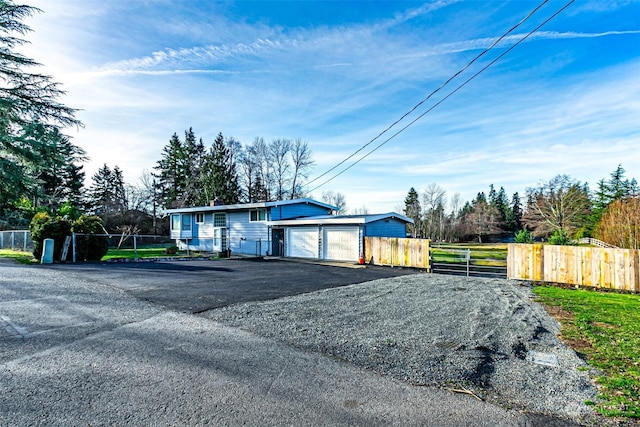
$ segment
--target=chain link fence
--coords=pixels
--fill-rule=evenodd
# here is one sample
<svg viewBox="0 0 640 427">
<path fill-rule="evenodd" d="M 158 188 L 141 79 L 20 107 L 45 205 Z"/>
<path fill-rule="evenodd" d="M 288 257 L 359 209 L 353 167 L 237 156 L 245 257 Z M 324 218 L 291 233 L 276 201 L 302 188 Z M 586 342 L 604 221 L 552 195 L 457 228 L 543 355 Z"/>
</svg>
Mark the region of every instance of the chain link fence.
<svg viewBox="0 0 640 427">
<path fill-rule="evenodd" d="M 30 236 L 30 232 L 27 230 L 4 230 L 0 232 L 0 249 L 7 249 L 28 252 L 32 251 L 34 248 L 34 244 Z"/>
</svg>

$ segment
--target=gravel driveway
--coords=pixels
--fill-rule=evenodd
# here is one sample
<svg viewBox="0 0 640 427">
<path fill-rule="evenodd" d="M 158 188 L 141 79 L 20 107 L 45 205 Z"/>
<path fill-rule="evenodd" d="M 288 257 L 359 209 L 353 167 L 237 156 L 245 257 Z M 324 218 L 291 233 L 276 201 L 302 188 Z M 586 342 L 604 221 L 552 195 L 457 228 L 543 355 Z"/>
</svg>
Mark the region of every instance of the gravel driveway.
<svg viewBox="0 0 640 427">
<path fill-rule="evenodd" d="M 319 352 L 415 385 L 435 386 L 469 390 L 488 401 L 534 413 L 558 416 L 580 422 L 593 422 L 593 412 L 583 402 L 596 399 L 596 391 L 589 378 L 585 362 L 572 350 L 558 340 L 559 324 L 533 301 L 530 287 L 523 283 L 498 279 L 467 278 L 432 274 L 420 274 L 379 280 L 269 301 L 238 304 L 202 313 L 207 318 L 281 341 L 302 349 Z"/>
</svg>

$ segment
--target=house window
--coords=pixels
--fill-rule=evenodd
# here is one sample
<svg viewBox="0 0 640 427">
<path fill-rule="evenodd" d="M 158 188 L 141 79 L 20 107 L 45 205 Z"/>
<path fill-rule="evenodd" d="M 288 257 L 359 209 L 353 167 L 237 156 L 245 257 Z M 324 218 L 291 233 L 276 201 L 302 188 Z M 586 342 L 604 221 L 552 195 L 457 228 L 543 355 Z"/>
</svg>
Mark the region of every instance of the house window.
<svg viewBox="0 0 640 427">
<path fill-rule="evenodd" d="M 225 227 L 226 225 L 226 214 L 222 213 L 216 213 L 213 220 L 214 222 L 214 227 Z"/>
<path fill-rule="evenodd" d="M 204 213 L 196 213 L 195 216 L 196 220 L 194 221 L 199 224 L 204 223 Z"/>
<path fill-rule="evenodd" d="M 266 210 L 262 209 L 257 209 L 259 210 L 254 210 L 250 211 L 250 221 L 253 222 L 262 221 L 266 221 Z"/>
<path fill-rule="evenodd" d="M 183 214 L 182 217 L 181 230 L 186 231 L 190 231 L 191 229 L 191 215 L 189 214 Z"/>
<path fill-rule="evenodd" d="M 180 230 L 180 215 L 171 215 L 171 230 Z"/>
</svg>

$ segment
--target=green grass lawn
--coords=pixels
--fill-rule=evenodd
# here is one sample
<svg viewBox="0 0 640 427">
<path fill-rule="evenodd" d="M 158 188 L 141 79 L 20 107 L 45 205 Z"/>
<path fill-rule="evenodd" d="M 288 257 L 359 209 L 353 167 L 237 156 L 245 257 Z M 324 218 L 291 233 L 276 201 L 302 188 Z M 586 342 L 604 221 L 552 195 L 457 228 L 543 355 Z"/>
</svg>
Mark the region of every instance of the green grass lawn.
<svg viewBox="0 0 640 427">
<path fill-rule="evenodd" d="M 136 258 L 136 252 L 132 249 L 109 249 L 106 255 L 102 257 L 102 261 L 110 259 L 132 259 Z M 179 255 L 168 255 L 165 250 L 165 248 L 160 247 L 158 248 L 141 248 L 137 249 L 137 258 L 151 258 L 173 256 Z"/>
<path fill-rule="evenodd" d="M 431 258 L 433 262 L 465 263 L 463 251 L 470 248 L 470 258 L 472 262 L 487 264 L 503 265 L 507 258 L 507 246 L 503 244 L 448 244 L 442 247 L 431 246 Z M 498 260 L 492 262 L 486 260 Z"/>
<path fill-rule="evenodd" d="M 14 260 L 22 264 L 34 264 L 40 261 L 36 260 L 31 252 L 26 252 L 4 249 L 0 249 L 0 257 L 5 258 L 9 258 Z"/>
<path fill-rule="evenodd" d="M 137 258 L 150 258 L 173 257 L 201 257 L 200 253 L 197 251 L 190 251 L 188 254 L 187 251 L 179 251 L 175 254 L 167 254 L 164 247 L 154 247 L 150 248 L 137 248 Z M 111 259 L 136 259 L 136 252 L 132 249 L 109 249 L 106 255 L 100 261 L 105 261 Z"/>
<path fill-rule="evenodd" d="M 640 419 L 640 296 L 582 290 L 565 289 L 554 287 L 541 286 L 534 288 L 534 293 L 551 314 L 562 323 L 561 337 L 565 342 L 587 357 L 587 362 L 603 373 L 595 378 L 599 388 L 599 402 L 594 404 L 597 411 L 606 416 L 621 416 Z"/>
<path fill-rule="evenodd" d="M 40 262 L 33 257 L 33 253 L 28 252 L 0 249 L 0 257 L 5 258 L 9 258 L 23 264 L 32 264 Z M 187 256 L 186 251 L 179 251 L 177 254 L 173 255 L 166 254 L 164 247 L 157 247 L 155 248 L 141 248 L 137 250 L 137 258 L 152 258 L 176 256 Z M 133 259 L 136 257 L 134 249 L 109 249 L 106 255 L 100 260 L 104 261 L 110 259 Z M 190 252 L 191 257 L 198 254 L 195 252 Z"/>
</svg>

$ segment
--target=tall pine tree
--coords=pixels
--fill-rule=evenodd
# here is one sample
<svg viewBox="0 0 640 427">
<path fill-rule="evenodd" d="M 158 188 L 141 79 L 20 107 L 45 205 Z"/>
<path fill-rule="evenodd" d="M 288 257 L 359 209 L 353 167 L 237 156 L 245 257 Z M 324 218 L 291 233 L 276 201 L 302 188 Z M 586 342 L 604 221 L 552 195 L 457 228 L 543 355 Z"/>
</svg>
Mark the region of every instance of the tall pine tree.
<svg viewBox="0 0 640 427">
<path fill-rule="evenodd" d="M 220 132 L 215 140 L 203 165 L 201 195 L 200 204 L 206 204 L 212 201 L 216 201 L 226 204 L 233 204 L 240 202 L 240 188 L 238 182 L 238 177 L 234 155 L 229 144 Z"/>
<path fill-rule="evenodd" d="M 177 133 L 174 133 L 171 137 L 168 144 L 163 148 L 160 159 L 154 168 L 158 172 L 154 175 L 156 178 L 157 192 L 162 206 L 167 208 L 180 207 L 179 202 L 186 188 L 186 181 L 183 173 L 182 166 L 185 155 L 182 143 Z"/>
<path fill-rule="evenodd" d="M 0 93 L 0 216 L 7 217 L 12 215 L 16 203 L 30 199 L 32 204 L 35 194 L 40 200 L 42 180 L 37 175 L 38 166 L 47 160 L 42 154 L 48 141 L 33 136 L 48 134 L 70 125 L 81 126 L 81 122 L 74 117 L 75 110 L 61 104 L 59 100 L 64 94 L 59 85 L 47 75 L 25 71 L 41 64 L 14 51 L 16 48 L 27 43 L 22 37 L 32 30 L 23 21 L 39 9 L 25 5 L 16 5 L 10 0 L 0 0 L 0 79 L 2 83 Z"/>
<path fill-rule="evenodd" d="M 404 201 L 405 204 L 404 213 L 407 217 L 413 219 L 414 222 L 415 223 L 409 226 L 410 231 L 413 237 L 419 237 L 420 232 L 421 228 L 422 218 L 422 209 L 419 200 L 419 196 L 417 192 L 414 187 L 411 187 Z"/>
</svg>

